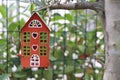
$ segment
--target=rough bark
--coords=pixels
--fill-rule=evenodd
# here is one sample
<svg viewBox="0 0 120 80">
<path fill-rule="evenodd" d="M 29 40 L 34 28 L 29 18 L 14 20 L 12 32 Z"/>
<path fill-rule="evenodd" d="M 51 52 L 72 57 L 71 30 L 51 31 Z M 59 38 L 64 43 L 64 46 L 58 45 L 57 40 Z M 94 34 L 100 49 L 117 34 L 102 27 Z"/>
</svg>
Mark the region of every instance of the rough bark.
<svg viewBox="0 0 120 80">
<path fill-rule="evenodd" d="M 97 2 L 79 2 L 79 3 L 65 4 L 52 5 L 50 8 L 51 9 L 66 9 L 71 10 L 84 9 L 89 9 L 96 10 L 98 7 L 99 6 Z"/>
<path fill-rule="evenodd" d="M 98 11 L 102 10 L 103 12 L 103 3 L 102 5 L 101 1 L 97 2 L 81 2 L 75 3 L 61 4 L 56 4 L 50 5 L 43 7 L 38 10 L 35 11 L 44 10 L 47 8 L 54 9 L 61 9 L 72 10 L 85 9 L 89 9 L 93 10 Z"/>
<path fill-rule="evenodd" d="M 104 76 L 103 80 L 120 80 L 120 9 L 119 11 L 120 7 L 120 0 L 105 0 L 105 5 L 106 21 L 106 26 L 105 30 L 107 34 L 106 37 L 107 37 L 106 40 L 106 52 L 107 50 L 106 58 L 105 69 Z"/>
</svg>

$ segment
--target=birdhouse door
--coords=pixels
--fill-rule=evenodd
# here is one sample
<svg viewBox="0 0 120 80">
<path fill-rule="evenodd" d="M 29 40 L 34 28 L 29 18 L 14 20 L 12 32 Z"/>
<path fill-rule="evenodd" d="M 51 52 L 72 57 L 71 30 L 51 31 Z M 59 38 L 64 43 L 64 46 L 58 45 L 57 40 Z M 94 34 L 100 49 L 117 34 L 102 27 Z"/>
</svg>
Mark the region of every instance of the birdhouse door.
<svg viewBox="0 0 120 80">
<path fill-rule="evenodd" d="M 38 55 L 37 54 L 33 54 L 30 59 L 30 66 L 33 67 L 40 67 L 40 59 Z"/>
</svg>

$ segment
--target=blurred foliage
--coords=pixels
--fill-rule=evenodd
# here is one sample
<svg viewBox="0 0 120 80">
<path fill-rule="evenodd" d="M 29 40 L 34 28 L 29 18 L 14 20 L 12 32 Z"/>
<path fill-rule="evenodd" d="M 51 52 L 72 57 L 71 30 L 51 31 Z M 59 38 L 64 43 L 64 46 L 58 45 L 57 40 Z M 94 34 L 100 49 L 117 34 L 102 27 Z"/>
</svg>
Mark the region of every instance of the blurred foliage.
<svg viewBox="0 0 120 80">
<path fill-rule="evenodd" d="M 27 0 L 21 0 L 20 5 L 20 16 L 18 12 L 16 14 L 15 12 L 17 5 L 13 4 L 16 2 L 11 3 L 8 7 L 8 25 L 6 22 L 6 5 L 3 3 L 0 7 L 0 59 L 0 80 L 4 80 L 10 78 L 10 80 L 18 80 L 16 79 L 23 80 L 27 80 L 27 78 L 34 78 L 37 80 L 43 80 L 41 79 L 50 80 L 61 80 L 67 76 L 67 80 L 83 80 L 84 77 L 87 80 L 101 80 L 102 78 L 103 73 L 104 53 L 104 42 L 102 29 L 101 24 L 97 17 L 97 15 L 94 11 L 88 10 L 80 10 L 74 11 L 76 10 L 67 11 L 69 10 L 64 10 L 40 11 L 38 12 L 45 22 L 47 22 L 48 26 L 51 30 L 50 39 L 51 39 L 50 44 L 51 49 L 50 58 L 51 64 L 49 68 L 47 69 L 40 68 L 39 70 L 27 69 L 23 70 L 20 65 L 20 59 L 17 55 L 20 51 L 20 37 L 19 39 L 20 34 L 20 30 L 28 19 L 33 11 L 41 6 L 37 5 L 33 2 L 29 3 L 31 1 Z M 49 4 L 51 0 L 42 0 L 39 3 L 43 4 L 42 7 Z M 68 0 L 68 2 L 72 2 L 74 0 Z M 22 3 L 26 3 L 26 6 L 22 5 Z M 83 0 L 77 0 L 80 1 L 85 1 Z M 95 0 L 91 0 L 89 1 L 93 1 Z M 89 21 L 93 21 L 92 23 Z M 40 0 L 35 0 L 38 1 Z"/>
</svg>

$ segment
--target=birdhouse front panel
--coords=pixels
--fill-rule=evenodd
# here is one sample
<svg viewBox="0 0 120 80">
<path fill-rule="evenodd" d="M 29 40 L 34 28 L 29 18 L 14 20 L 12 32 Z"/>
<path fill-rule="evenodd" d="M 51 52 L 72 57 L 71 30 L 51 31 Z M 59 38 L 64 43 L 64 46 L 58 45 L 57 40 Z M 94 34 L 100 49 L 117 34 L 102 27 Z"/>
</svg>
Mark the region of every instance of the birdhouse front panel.
<svg viewBox="0 0 120 80">
<path fill-rule="evenodd" d="M 20 53 L 21 59 L 21 64 L 23 68 L 38 67 L 48 67 L 49 65 L 49 59 L 50 47 L 49 43 L 50 45 L 50 31 L 49 29 L 38 15 L 37 13 L 34 13 L 32 16 L 21 30 L 20 37 L 21 41 L 20 39 L 21 45 L 21 55 Z"/>
</svg>

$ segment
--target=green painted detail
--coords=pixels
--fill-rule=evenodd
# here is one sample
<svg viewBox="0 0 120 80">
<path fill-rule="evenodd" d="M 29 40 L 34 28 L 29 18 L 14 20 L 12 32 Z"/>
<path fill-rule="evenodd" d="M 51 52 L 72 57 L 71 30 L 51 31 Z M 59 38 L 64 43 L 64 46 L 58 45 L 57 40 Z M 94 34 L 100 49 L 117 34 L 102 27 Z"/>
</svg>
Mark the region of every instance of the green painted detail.
<svg viewBox="0 0 120 80">
<path fill-rule="evenodd" d="M 45 46 L 40 46 L 40 54 L 41 56 L 45 56 L 47 53 L 47 47 Z"/>
<path fill-rule="evenodd" d="M 47 43 L 48 41 L 48 33 L 46 32 L 41 32 L 40 35 L 40 43 Z"/>
<path fill-rule="evenodd" d="M 30 42 L 30 32 L 24 32 L 23 35 L 23 41 L 26 42 Z"/>
<path fill-rule="evenodd" d="M 23 53 L 25 56 L 29 56 L 30 54 L 30 47 L 28 46 L 24 46 L 23 49 Z"/>
</svg>

